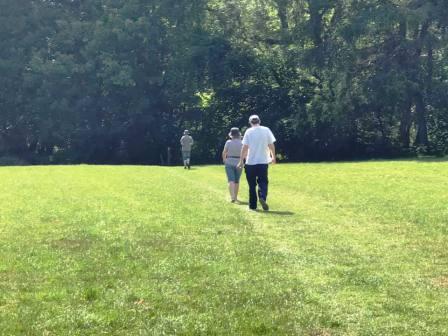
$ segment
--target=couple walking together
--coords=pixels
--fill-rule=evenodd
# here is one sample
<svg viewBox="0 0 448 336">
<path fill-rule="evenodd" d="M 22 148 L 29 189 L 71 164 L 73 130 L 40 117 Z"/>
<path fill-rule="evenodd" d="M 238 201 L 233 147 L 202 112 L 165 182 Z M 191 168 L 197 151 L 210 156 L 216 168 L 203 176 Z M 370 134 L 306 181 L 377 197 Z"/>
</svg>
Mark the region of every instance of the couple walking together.
<svg viewBox="0 0 448 336">
<path fill-rule="evenodd" d="M 246 131 L 241 141 L 241 134 L 238 128 L 232 128 L 229 135 L 230 139 L 226 143 L 222 155 L 229 185 L 229 190 L 232 202 L 238 202 L 239 183 L 243 166 L 245 169 L 246 177 L 249 187 L 249 209 L 256 211 L 258 200 L 265 211 L 270 210 L 267 203 L 268 187 L 268 168 L 270 163 L 276 164 L 275 151 L 275 137 L 269 128 L 260 125 L 260 118 L 256 115 L 252 115 L 249 119 L 250 128 Z"/>
</svg>

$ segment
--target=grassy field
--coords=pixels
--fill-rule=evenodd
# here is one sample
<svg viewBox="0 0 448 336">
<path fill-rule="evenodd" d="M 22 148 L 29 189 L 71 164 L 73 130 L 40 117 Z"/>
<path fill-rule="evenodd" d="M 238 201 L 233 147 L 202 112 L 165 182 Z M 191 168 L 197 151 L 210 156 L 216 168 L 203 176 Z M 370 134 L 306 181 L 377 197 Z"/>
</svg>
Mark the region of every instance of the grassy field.
<svg viewBox="0 0 448 336">
<path fill-rule="evenodd" d="M 189 172 L 180 168 L 89 166 L 35 167 L 0 168 L 0 335 L 297 335 L 320 336 L 347 335 L 448 335 L 448 162 L 389 161 L 357 163 L 277 165 L 271 168 L 270 212 L 249 212 L 246 205 L 235 205 L 228 202 L 223 166 L 196 167 Z M 243 185 L 241 199 L 247 201 L 247 187 Z"/>
</svg>

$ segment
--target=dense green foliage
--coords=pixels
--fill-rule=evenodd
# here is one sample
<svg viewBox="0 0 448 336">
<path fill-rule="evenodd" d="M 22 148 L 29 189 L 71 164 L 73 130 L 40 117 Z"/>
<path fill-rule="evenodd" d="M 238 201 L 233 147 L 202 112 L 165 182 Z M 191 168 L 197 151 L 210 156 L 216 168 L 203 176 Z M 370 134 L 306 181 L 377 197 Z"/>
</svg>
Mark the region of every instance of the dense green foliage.
<svg viewBox="0 0 448 336">
<path fill-rule="evenodd" d="M 178 139 L 183 128 L 191 128 L 196 141 L 195 161 L 215 161 L 230 126 L 245 126 L 249 114 L 256 113 L 275 131 L 281 156 L 290 160 L 337 159 L 421 152 L 444 153 L 448 140 L 448 65 L 447 51 L 448 2 L 443 0 L 94 0 L 3 0 L 0 4 L 0 154 L 30 162 L 157 163 L 167 160 L 167 149 L 171 146 L 174 156 L 178 155 Z"/>
<path fill-rule="evenodd" d="M 246 211 L 247 206 L 229 203 L 223 167 L 201 167 L 187 171 L 173 167 L 100 166 L 28 167 L 0 168 L 0 325 L 1 335 L 276 335 L 325 336 L 329 335 L 442 336 L 448 333 L 448 258 L 447 213 L 448 191 L 447 162 L 404 162 L 280 165 L 271 168 L 270 213 Z M 240 198 L 247 201 L 247 189 L 245 185 Z"/>
</svg>

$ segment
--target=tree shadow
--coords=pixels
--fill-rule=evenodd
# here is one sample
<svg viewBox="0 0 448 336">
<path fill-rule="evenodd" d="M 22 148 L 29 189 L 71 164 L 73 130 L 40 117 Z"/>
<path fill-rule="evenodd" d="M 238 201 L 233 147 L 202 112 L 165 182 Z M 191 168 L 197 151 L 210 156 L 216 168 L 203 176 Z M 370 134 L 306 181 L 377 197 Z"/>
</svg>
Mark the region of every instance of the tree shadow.
<svg viewBox="0 0 448 336">
<path fill-rule="evenodd" d="M 401 162 L 406 162 L 410 161 L 415 162 L 448 162 L 448 155 L 442 156 L 432 155 L 434 156 L 428 155 L 424 155 L 420 156 L 414 155 L 416 156 L 402 156 L 380 157 L 376 157 L 369 158 L 348 160 L 320 161 L 308 161 L 286 162 L 282 165 L 293 164 L 327 164 L 325 165 L 339 164 L 367 163 L 372 162 L 379 163 L 396 161 Z"/>
<path fill-rule="evenodd" d="M 413 161 L 422 162 L 448 162 L 448 157 L 420 157 L 413 159 Z"/>
</svg>

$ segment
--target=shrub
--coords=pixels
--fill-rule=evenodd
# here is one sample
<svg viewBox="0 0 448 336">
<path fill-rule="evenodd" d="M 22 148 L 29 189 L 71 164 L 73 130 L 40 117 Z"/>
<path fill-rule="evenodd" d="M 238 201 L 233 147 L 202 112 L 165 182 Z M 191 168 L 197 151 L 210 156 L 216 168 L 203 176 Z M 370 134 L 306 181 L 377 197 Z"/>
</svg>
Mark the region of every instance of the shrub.
<svg viewBox="0 0 448 336">
<path fill-rule="evenodd" d="M 0 166 L 22 166 L 30 164 L 26 161 L 22 159 L 15 156 L 6 155 L 4 156 L 0 156 Z"/>
</svg>

